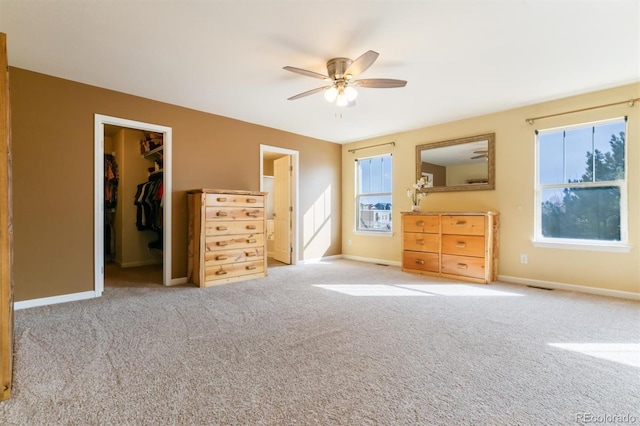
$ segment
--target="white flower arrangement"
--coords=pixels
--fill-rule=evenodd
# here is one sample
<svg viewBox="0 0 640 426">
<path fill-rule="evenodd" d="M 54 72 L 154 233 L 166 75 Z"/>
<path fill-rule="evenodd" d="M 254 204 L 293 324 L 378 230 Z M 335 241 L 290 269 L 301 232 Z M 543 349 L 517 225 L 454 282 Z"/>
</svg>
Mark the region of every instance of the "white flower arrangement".
<svg viewBox="0 0 640 426">
<path fill-rule="evenodd" d="M 426 188 L 433 187 L 433 183 L 432 176 L 424 176 L 419 179 L 412 185 L 413 189 L 408 187 L 406 191 L 407 196 L 412 200 L 412 206 L 419 206 L 420 201 L 427 197 L 427 193 L 419 192 L 420 189 Z"/>
</svg>

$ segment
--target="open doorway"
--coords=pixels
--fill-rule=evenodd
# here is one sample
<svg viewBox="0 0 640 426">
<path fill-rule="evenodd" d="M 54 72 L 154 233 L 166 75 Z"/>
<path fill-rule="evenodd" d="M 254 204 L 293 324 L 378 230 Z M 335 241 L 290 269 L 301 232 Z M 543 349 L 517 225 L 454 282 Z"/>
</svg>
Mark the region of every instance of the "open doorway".
<svg viewBox="0 0 640 426">
<path fill-rule="evenodd" d="M 266 210 L 267 230 L 267 266 L 272 267 L 293 264 L 297 263 L 298 255 L 297 233 L 298 225 L 298 195 L 297 191 L 298 185 L 298 151 L 265 145 L 261 145 L 260 165 L 261 191 L 268 193 Z"/>
<path fill-rule="evenodd" d="M 95 267 L 94 285 L 96 296 L 100 296 L 104 290 L 105 274 L 114 275 L 117 281 L 153 283 L 171 285 L 171 150 L 172 130 L 167 127 L 100 115 L 95 115 L 95 238 Z"/>
</svg>

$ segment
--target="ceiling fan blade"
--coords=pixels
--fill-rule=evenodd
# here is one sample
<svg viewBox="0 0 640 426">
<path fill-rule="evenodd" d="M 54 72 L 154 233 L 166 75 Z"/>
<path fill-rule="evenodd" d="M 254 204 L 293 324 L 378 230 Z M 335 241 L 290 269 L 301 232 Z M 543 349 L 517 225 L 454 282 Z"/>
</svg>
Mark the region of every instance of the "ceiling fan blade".
<svg viewBox="0 0 640 426">
<path fill-rule="evenodd" d="M 321 87 L 304 92 L 300 93 L 289 98 L 286 100 L 294 100 L 311 95 L 322 91 L 331 87 L 332 86 L 323 86 L 325 87 Z"/>
<path fill-rule="evenodd" d="M 351 83 L 352 85 L 367 88 L 392 88 L 405 87 L 408 82 L 404 80 L 388 79 L 360 79 L 362 80 L 357 80 Z"/>
<path fill-rule="evenodd" d="M 288 66 L 283 67 L 284 71 L 285 70 L 311 77 L 325 80 L 329 81 L 333 80 L 326 75 L 325 75 L 311 71 L 299 68 Z"/>
<path fill-rule="evenodd" d="M 478 155 L 471 157 L 472 161 L 474 159 L 487 158 L 489 157 L 485 154 L 482 155 Z"/>
<path fill-rule="evenodd" d="M 353 61 L 349 67 L 345 71 L 344 75 L 351 75 L 351 79 L 355 78 L 359 75 L 365 71 L 375 62 L 379 55 L 376 51 L 369 50 Z"/>
</svg>

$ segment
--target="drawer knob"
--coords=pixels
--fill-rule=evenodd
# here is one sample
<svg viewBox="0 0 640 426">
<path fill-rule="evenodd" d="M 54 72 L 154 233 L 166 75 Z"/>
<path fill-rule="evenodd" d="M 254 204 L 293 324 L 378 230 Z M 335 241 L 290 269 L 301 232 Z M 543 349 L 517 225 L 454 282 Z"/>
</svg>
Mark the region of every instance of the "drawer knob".
<svg viewBox="0 0 640 426">
<path fill-rule="evenodd" d="M 424 226 L 424 221 L 417 221 L 416 224 L 416 226 Z"/>
<path fill-rule="evenodd" d="M 256 243 L 256 239 L 250 238 L 251 239 L 247 239 L 247 243 Z"/>
<path fill-rule="evenodd" d="M 250 212 L 246 212 L 247 216 L 254 217 L 258 217 L 259 215 L 259 211 L 252 211 Z"/>
<path fill-rule="evenodd" d="M 247 225 L 246 228 L 247 229 L 253 230 L 257 228 L 256 227 L 255 225 Z"/>
<path fill-rule="evenodd" d="M 216 242 L 216 245 L 219 246 L 227 246 L 228 244 L 228 242 L 226 241 L 220 241 Z"/>
<path fill-rule="evenodd" d="M 256 269 L 256 266 L 254 265 L 250 265 L 246 266 L 247 271 L 248 270 L 252 270 Z"/>
<path fill-rule="evenodd" d="M 466 243 L 464 242 L 460 242 L 460 241 L 456 243 L 456 247 L 461 248 L 462 248 L 466 247 Z"/>
<path fill-rule="evenodd" d="M 219 255 L 214 259 L 219 260 L 226 260 L 229 258 L 225 255 Z"/>
<path fill-rule="evenodd" d="M 457 221 L 456 224 L 456 226 L 465 226 L 467 222 L 463 220 L 459 221 Z"/>
<path fill-rule="evenodd" d="M 249 198 L 245 201 L 248 203 L 256 203 L 257 201 L 257 200 L 253 198 Z"/>
<path fill-rule="evenodd" d="M 224 217 L 228 216 L 228 213 L 224 211 L 218 211 L 216 214 L 216 216 L 220 217 Z"/>
<path fill-rule="evenodd" d="M 221 269 L 221 270 L 216 271 L 216 275 L 226 275 L 227 273 L 227 271 L 225 271 Z"/>
<path fill-rule="evenodd" d="M 218 200 L 216 201 L 221 202 L 226 202 L 227 200 L 227 198 L 220 197 L 216 199 Z"/>
<path fill-rule="evenodd" d="M 420 259 L 417 259 L 416 258 L 415 263 L 420 265 L 424 265 L 424 260 Z"/>
<path fill-rule="evenodd" d="M 458 263 L 457 266 L 458 269 L 464 269 L 464 270 L 468 269 L 468 265 L 464 263 Z"/>
<path fill-rule="evenodd" d="M 417 238 L 416 243 L 420 245 L 424 245 L 424 239 L 418 239 Z"/>
<path fill-rule="evenodd" d="M 215 228 L 219 231 L 226 231 L 228 228 L 225 226 L 218 226 Z"/>
<path fill-rule="evenodd" d="M 254 257 L 258 255 L 254 252 L 245 252 L 245 256 L 248 257 Z"/>
</svg>

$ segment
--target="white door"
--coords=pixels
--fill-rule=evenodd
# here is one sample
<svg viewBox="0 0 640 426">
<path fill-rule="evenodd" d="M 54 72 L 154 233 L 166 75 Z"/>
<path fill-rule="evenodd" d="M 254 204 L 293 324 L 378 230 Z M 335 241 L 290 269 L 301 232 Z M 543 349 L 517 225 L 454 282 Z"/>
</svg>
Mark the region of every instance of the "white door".
<svg viewBox="0 0 640 426">
<path fill-rule="evenodd" d="M 291 175 L 291 156 L 287 155 L 278 159 L 274 160 L 274 189 L 273 193 L 274 201 L 274 245 L 273 256 L 275 260 L 291 265 L 291 193 L 290 189 Z"/>
</svg>

